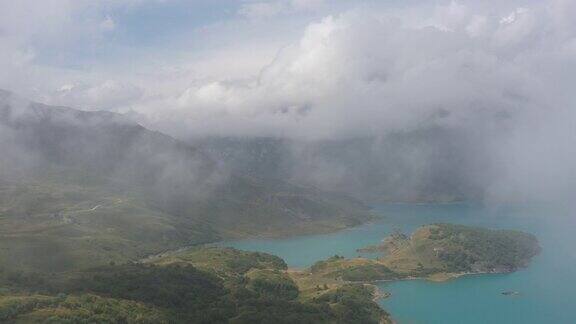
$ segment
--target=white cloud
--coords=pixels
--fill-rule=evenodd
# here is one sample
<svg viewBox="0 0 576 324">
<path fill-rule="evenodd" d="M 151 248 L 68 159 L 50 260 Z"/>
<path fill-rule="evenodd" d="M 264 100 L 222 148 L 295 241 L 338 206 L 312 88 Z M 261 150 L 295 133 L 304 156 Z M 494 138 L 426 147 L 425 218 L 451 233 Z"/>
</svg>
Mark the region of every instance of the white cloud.
<svg viewBox="0 0 576 324">
<path fill-rule="evenodd" d="M 272 0 L 262 1 L 258 0 L 256 1 L 251 1 L 243 4 L 240 8 L 238 12 L 240 15 L 249 19 L 259 19 L 272 18 L 280 15 L 291 14 L 295 14 L 304 12 L 317 10 L 325 6 L 325 0 Z"/>
<path fill-rule="evenodd" d="M 290 3 L 293 8 L 297 10 L 308 10 L 317 9 L 322 7 L 326 5 L 326 1 L 324 0 L 291 0 Z"/>
<path fill-rule="evenodd" d="M 299 40 L 287 46 L 250 43 L 242 48 L 227 47 L 191 61 L 169 62 L 159 67 L 144 60 L 130 62 L 132 68 L 118 69 L 114 65 L 98 72 L 54 70 L 29 63 L 36 57 L 33 39 L 47 35 L 40 25 L 15 22 L 4 24 L 25 40 L 8 52 L 19 59 L 2 59 L 19 78 L 6 78 L 1 84 L 21 80 L 22 88 L 39 74 L 49 74 L 42 82 L 28 87 L 38 89 L 39 97 L 51 102 L 95 109 L 119 109 L 120 104 L 135 107 L 152 116 L 157 116 L 159 123 L 207 120 L 193 130 L 199 132 L 213 130 L 211 120 L 221 125 L 226 123 L 230 132 L 266 132 L 272 128 L 281 133 L 317 136 L 327 136 L 412 127 L 430 119 L 438 110 L 451 113 L 442 122 L 452 122 L 486 106 L 496 106 L 504 110 L 515 109 L 519 104 L 514 98 L 553 105 L 541 87 L 543 77 L 554 78 L 541 62 L 562 51 L 574 53 L 574 25 L 569 18 L 574 7 L 570 1 L 558 1 L 551 5 L 525 5 L 495 13 L 464 2 L 451 1 L 436 7 L 410 6 L 395 10 L 386 10 L 370 7 L 327 17 L 309 25 Z M 249 1 L 242 7 L 246 16 L 263 17 L 301 10 L 316 10 L 327 5 L 323 0 Z M 92 7 L 65 0 L 52 0 L 63 8 L 48 30 L 68 30 L 71 22 L 80 23 L 77 14 Z M 97 28 L 87 27 L 78 30 L 114 29 L 116 23 L 103 8 L 95 21 Z M 12 7 L 5 2 L 5 7 L 14 11 L 39 13 L 43 8 L 31 9 L 24 5 Z M 67 84 L 76 85 L 65 93 L 56 90 Z M 114 1 L 107 1 L 104 8 L 117 5 Z M 169 110 L 173 120 L 163 118 Z M 128 74 L 137 65 L 138 74 Z M 273 46 L 280 50 L 274 57 Z"/>
<path fill-rule="evenodd" d="M 115 29 L 116 25 L 114 21 L 110 16 L 106 16 L 106 18 L 100 22 L 100 28 L 104 31 L 111 31 Z"/>
<path fill-rule="evenodd" d="M 576 6 L 572 0 L 558 0 L 545 3 L 524 1 L 505 2 L 451 1 L 438 6 L 424 5 L 407 5 L 390 9 L 375 5 L 327 15 L 298 30 L 303 16 L 312 11 L 322 13 L 328 2 L 286 0 L 245 2 L 239 14 L 258 23 L 235 18 L 210 30 L 210 40 L 217 39 L 223 44 L 201 53 L 180 53 L 178 63 L 160 51 L 151 59 L 140 55 L 92 69 L 68 70 L 38 64 L 38 43 L 64 48 L 90 33 L 92 39 L 98 39 L 104 25 L 117 25 L 106 10 L 89 10 L 74 1 L 52 0 L 51 5 L 59 3 L 61 11 L 43 3 L 30 9 L 30 2 L 0 2 L 0 23 L 0 67 L 3 71 L 0 87 L 11 86 L 49 102 L 93 109 L 133 109 L 146 116 L 150 126 L 181 136 L 212 134 L 225 135 L 272 135 L 312 139 L 384 134 L 437 125 L 465 130 L 481 144 L 489 146 L 503 176 L 502 184 L 495 185 L 495 191 L 511 195 L 533 185 L 531 193 L 555 192 L 559 184 L 567 188 L 576 184 L 572 177 L 559 181 L 563 174 L 575 174 L 576 156 L 571 147 L 576 140 L 570 121 L 576 120 L 574 84 L 576 80 Z M 293 29 L 293 33 L 276 33 L 280 26 Z M 47 22 L 42 20 L 45 11 L 54 13 Z M 86 13 L 90 19 L 82 20 L 79 13 Z M 537 169 L 539 164 L 549 167 L 546 171 Z M 294 42 L 293 34 L 301 35 Z M 543 184 L 541 191 L 535 183 Z"/>
<path fill-rule="evenodd" d="M 284 3 L 280 2 L 255 2 L 245 4 L 239 9 L 239 14 L 247 18 L 251 19 L 268 18 L 273 17 L 283 12 L 286 8 Z"/>
<path fill-rule="evenodd" d="M 84 84 L 77 85 L 75 84 L 64 84 L 56 91 L 51 94 L 48 101 L 57 104 L 77 107 L 88 110 L 110 110 L 125 111 L 131 108 L 131 104 L 144 98 L 144 90 L 131 84 L 123 83 L 113 80 L 107 80 L 99 84 L 91 86 Z"/>
<path fill-rule="evenodd" d="M 267 65 L 255 79 L 213 81 L 189 86 L 174 102 L 171 98 L 140 107 L 158 122 L 157 126 L 181 134 L 276 135 L 310 139 L 378 135 L 433 126 L 458 128 L 480 146 L 486 146 L 496 170 L 491 170 L 498 180 L 489 188 L 497 197 L 549 198 L 560 193 L 574 193 L 576 180 L 571 174 L 576 174 L 576 154 L 573 148 L 576 136 L 570 121 L 576 120 L 576 94 L 570 89 L 576 80 L 576 58 L 575 54 L 576 28 L 566 18 L 576 14 L 570 3 L 560 1 L 550 5 L 521 6 L 495 14 L 455 3 L 437 7 L 430 16 L 417 9 L 408 16 L 422 15 L 416 24 L 402 15 L 357 10 L 323 19 L 308 26 L 299 41 L 283 49 L 271 64 Z M 163 116 L 156 115 L 158 106 L 162 106 Z"/>
<path fill-rule="evenodd" d="M 501 46 L 508 46 L 517 44 L 529 37 L 533 36 L 537 28 L 542 28 L 543 26 L 537 22 L 539 17 L 532 10 L 525 8 L 518 8 L 506 17 L 501 18 L 499 28 L 495 35 L 496 42 Z"/>
</svg>

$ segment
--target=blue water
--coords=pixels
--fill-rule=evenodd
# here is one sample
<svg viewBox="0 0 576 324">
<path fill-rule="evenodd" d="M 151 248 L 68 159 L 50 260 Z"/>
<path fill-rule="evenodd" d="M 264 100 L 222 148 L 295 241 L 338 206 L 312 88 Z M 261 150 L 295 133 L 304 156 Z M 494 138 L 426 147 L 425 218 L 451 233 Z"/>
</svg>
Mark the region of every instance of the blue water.
<svg viewBox="0 0 576 324">
<path fill-rule="evenodd" d="M 458 324 L 465 323 L 576 323 L 576 217 L 569 209 L 556 206 L 509 206 L 487 207 L 482 204 L 460 204 L 430 205 L 393 204 L 376 207 L 375 211 L 384 217 L 380 221 L 332 234 L 307 236 L 276 240 L 251 240 L 225 243 L 244 250 L 269 252 L 284 258 L 291 267 L 307 267 L 316 261 L 336 254 L 351 257 L 358 256 L 357 248 L 377 243 L 394 229 L 410 232 L 421 225 L 440 222 L 446 222 L 497 228 L 519 229 L 536 234 L 543 249 L 541 254 L 535 258 L 528 268 L 511 274 L 470 276 L 442 283 L 434 283 L 422 280 L 405 281 L 379 284 L 381 289 L 392 293 L 392 297 L 380 301 L 381 306 L 391 313 L 394 319 L 401 324 L 426 323 Z M 507 290 L 518 291 L 519 296 L 504 296 L 500 293 Z"/>
</svg>

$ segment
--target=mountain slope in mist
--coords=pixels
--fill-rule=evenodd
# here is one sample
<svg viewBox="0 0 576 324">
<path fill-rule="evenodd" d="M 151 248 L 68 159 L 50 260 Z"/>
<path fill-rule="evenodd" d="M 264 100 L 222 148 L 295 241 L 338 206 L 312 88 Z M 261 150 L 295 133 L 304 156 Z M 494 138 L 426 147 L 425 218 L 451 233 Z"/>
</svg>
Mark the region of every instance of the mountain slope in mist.
<svg viewBox="0 0 576 324">
<path fill-rule="evenodd" d="M 214 158 L 220 161 L 229 168 L 238 172 L 276 179 L 290 179 L 291 182 L 346 194 L 368 202 L 444 202 L 465 199 L 476 199 L 482 196 L 489 169 L 489 164 L 482 150 L 457 129 L 439 128 L 432 128 L 394 133 L 383 136 L 378 136 L 312 141 L 265 137 L 255 138 L 236 138 L 208 137 L 189 141 Z"/>
<path fill-rule="evenodd" d="M 249 236 L 277 236 L 299 233 L 330 231 L 361 223 L 371 218 L 363 205 L 344 196 L 292 185 L 279 180 L 263 180 L 253 175 L 237 174 L 200 151 L 163 134 L 151 131 L 117 114 L 106 112 L 85 112 L 63 107 L 53 107 L 26 101 L 3 91 L 0 96 L 0 181 L 1 262 L 9 268 L 57 271 L 116 261 L 132 260 L 178 246 Z"/>
</svg>

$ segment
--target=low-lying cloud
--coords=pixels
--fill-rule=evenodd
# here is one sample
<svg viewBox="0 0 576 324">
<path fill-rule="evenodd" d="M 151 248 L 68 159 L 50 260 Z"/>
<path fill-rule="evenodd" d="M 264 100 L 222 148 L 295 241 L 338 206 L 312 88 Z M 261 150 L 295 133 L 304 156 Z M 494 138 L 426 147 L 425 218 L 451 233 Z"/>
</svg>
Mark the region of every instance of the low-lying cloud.
<svg viewBox="0 0 576 324">
<path fill-rule="evenodd" d="M 134 110 L 145 125 L 187 139 L 208 136 L 269 136 L 311 141 L 370 137 L 435 128 L 449 129 L 466 137 L 466 145 L 479 147 L 486 157 L 485 167 L 471 171 L 477 179 L 485 172 L 491 176 L 485 188 L 494 199 L 543 198 L 576 193 L 575 111 L 576 93 L 571 89 L 576 81 L 576 5 L 573 1 L 560 0 L 547 2 L 483 3 L 471 1 L 449 2 L 442 5 L 417 4 L 392 7 L 368 4 L 317 19 L 278 49 L 277 53 L 251 73 L 222 76 L 198 75 L 198 69 L 165 69 L 157 73 L 143 66 L 141 78 L 128 77 L 110 72 L 80 76 L 76 72 L 69 74 L 71 81 L 65 83 L 58 77 L 53 78 L 54 89 L 41 92 L 41 97 L 51 103 L 97 109 Z M 281 13 L 302 10 L 320 10 L 329 5 L 327 1 L 259 1 L 244 3 L 231 23 L 246 28 L 266 28 L 261 18 L 279 17 Z M 210 61 L 208 66 L 217 66 L 236 59 L 250 61 L 250 52 L 241 57 L 223 57 L 221 61 Z M 99 26 L 111 26 L 103 13 L 104 20 L 97 21 Z M 59 71 L 42 71 L 38 75 Z"/>
</svg>

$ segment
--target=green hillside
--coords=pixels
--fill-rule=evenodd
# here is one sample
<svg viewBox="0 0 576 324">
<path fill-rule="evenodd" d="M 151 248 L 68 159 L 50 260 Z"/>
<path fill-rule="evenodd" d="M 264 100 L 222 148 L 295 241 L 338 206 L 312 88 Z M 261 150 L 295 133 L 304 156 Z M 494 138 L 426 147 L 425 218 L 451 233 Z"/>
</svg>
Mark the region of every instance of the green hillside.
<svg viewBox="0 0 576 324">
<path fill-rule="evenodd" d="M 315 298 L 309 298 L 301 293 L 302 286 L 299 278 L 286 271 L 286 265 L 282 259 L 268 254 L 247 252 L 225 248 L 195 248 L 146 264 L 109 265 L 85 270 L 49 276 L 43 275 L 15 278 L 3 273 L 0 278 L 3 291 L 0 295 L 0 320 L 18 323 L 91 323 L 95 322 L 124 323 L 391 323 L 388 314 L 380 309 L 374 301 L 374 291 L 368 286 L 341 283 L 326 289 Z"/>
<path fill-rule="evenodd" d="M 369 215 L 362 209 L 345 203 L 322 199 L 322 195 L 308 194 L 292 190 L 265 193 L 263 187 L 246 181 L 243 188 L 258 190 L 263 192 L 240 192 L 246 197 L 235 197 L 232 192 L 187 207 L 186 211 L 176 214 L 156 206 L 142 194 L 133 194 L 98 186 L 81 185 L 43 181 L 39 182 L 31 181 L 26 183 L 0 182 L 0 263 L 4 268 L 13 269 L 45 271 L 60 271 L 143 258 L 148 255 L 185 246 L 225 239 L 259 236 L 274 236 L 331 231 L 358 224 L 368 219 Z"/>
<path fill-rule="evenodd" d="M 282 236 L 333 231 L 365 222 L 372 217 L 364 205 L 344 196 L 289 184 L 280 180 L 263 179 L 233 172 L 198 150 L 163 134 L 146 129 L 118 114 L 107 112 L 88 112 L 27 102 L 3 91 L 0 96 L 0 157 L 0 265 L 6 269 L 56 272 L 117 262 L 135 261 L 148 255 L 185 246 L 214 241 L 259 236 Z"/>
</svg>

